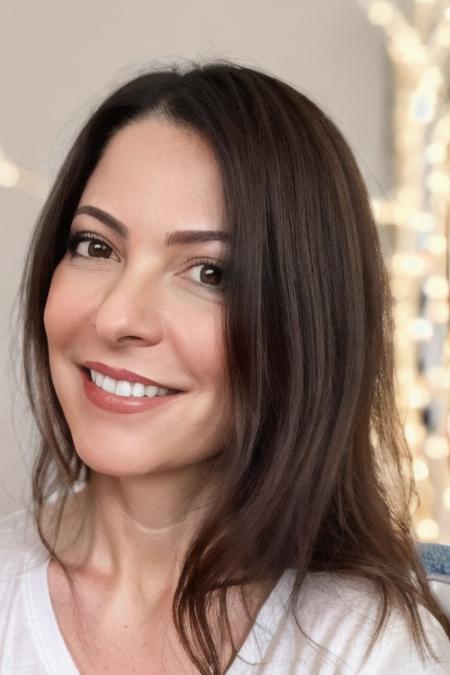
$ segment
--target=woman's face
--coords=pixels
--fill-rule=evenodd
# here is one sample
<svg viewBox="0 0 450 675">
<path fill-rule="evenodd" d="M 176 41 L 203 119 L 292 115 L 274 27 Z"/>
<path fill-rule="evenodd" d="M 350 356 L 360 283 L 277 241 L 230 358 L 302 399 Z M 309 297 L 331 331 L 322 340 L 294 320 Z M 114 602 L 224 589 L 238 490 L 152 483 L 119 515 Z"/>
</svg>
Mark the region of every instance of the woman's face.
<svg viewBox="0 0 450 675">
<path fill-rule="evenodd" d="M 71 226 L 72 239 L 67 252 L 54 272 L 44 314 L 52 379 L 80 458 L 93 470 L 114 476 L 133 475 L 190 467 L 222 450 L 231 420 L 229 400 L 225 400 L 225 368 L 223 335 L 224 309 L 221 278 L 227 243 L 217 238 L 226 236 L 222 228 L 222 197 L 219 170 L 209 146 L 198 134 L 155 117 L 134 123 L 117 132 L 87 183 Z M 213 231 L 212 237 L 198 243 L 175 241 L 174 232 Z M 155 397 L 149 381 L 181 393 Z M 97 384 L 91 381 L 88 365 L 100 374 Z"/>
</svg>

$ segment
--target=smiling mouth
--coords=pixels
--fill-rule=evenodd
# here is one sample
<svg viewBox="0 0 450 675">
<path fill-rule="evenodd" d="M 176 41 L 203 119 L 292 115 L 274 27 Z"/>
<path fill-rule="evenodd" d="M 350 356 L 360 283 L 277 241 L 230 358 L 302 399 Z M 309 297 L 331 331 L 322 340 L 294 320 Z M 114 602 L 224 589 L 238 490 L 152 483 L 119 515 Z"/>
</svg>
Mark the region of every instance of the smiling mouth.
<svg viewBox="0 0 450 675">
<path fill-rule="evenodd" d="M 172 393 L 167 389 L 159 389 L 155 387 L 146 392 L 146 386 L 140 383 L 118 380 L 105 376 L 102 382 L 101 378 L 103 374 L 93 371 L 93 376 L 96 380 L 100 374 L 99 385 L 92 379 L 90 370 L 87 366 L 79 367 L 84 393 L 88 401 L 98 409 L 114 414 L 124 415 L 141 413 L 158 414 L 150 411 L 164 409 L 177 401 L 185 392 Z"/>
<path fill-rule="evenodd" d="M 83 366 L 80 366 L 81 371 L 83 372 L 84 376 L 87 380 L 106 393 L 114 396 L 118 396 L 121 398 L 130 398 L 134 399 L 149 398 L 147 397 L 153 398 L 155 397 L 154 393 L 148 395 L 144 394 L 143 396 L 126 396 L 124 397 L 114 392 L 108 391 L 104 389 L 95 382 L 92 378 L 92 374 L 91 369 Z M 170 396 L 175 396 L 175 394 L 182 394 L 183 392 L 178 389 L 170 389 L 167 387 L 158 387 L 150 385 L 152 389 L 165 390 L 165 394 L 157 394 L 156 397 L 160 398 Z M 116 382 L 128 382 L 128 380 L 116 380 Z M 132 385 L 137 384 L 132 382 L 128 383 Z"/>
</svg>

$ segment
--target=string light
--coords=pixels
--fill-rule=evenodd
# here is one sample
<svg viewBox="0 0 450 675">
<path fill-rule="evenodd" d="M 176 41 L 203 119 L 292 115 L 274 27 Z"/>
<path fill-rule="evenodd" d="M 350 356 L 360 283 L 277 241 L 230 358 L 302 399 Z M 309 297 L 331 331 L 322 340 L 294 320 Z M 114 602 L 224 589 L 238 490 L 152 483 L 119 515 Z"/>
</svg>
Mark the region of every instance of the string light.
<svg viewBox="0 0 450 675">
<path fill-rule="evenodd" d="M 433 366 L 435 367 L 430 367 L 425 370 L 425 378 L 429 383 L 431 388 L 437 390 L 449 388 L 448 382 L 450 382 L 450 376 L 444 368 L 440 366 Z"/>
<path fill-rule="evenodd" d="M 411 17 L 407 17 L 394 0 L 359 0 L 372 24 L 384 31 L 387 51 L 392 64 L 394 102 L 392 119 L 395 168 L 395 186 L 387 200 L 372 200 L 373 213 L 380 228 L 389 227 L 386 236 L 390 237 L 392 254 L 386 258 L 394 301 L 396 372 L 399 385 L 398 404 L 402 413 L 406 439 L 413 453 L 413 468 L 421 505 L 418 511 L 412 511 L 418 539 L 450 544 L 450 454 L 449 450 L 450 428 L 449 396 L 450 390 L 449 270 L 450 198 L 450 103 L 447 79 L 450 45 L 450 1 L 412 0 Z"/>
<path fill-rule="evenodd" d="M 390 266 L 392 273 L 396 275 L 406 275 L 410 277 L 420 277 L 424 275 L 426 271 L 426 259 L 419 253 L 396 253 L 391 257 Z"/>
<path fill-rule="evenodd" d="M 445 162 L 446 157 L 447 153 L 446 147 L 442 144 L 434 143 L 436 144 L 430 144 L 425 150 L 425 158 L 428 163 L 432 164 L 436 163 L 437 164 Z"/>
<path fill-rule="evenodd" d="M 433 255 L 437 257 L 443 257 L 447 252 L 447 240 L 445 236 L 440 234 L 434 234 L 427 237 L 425 244 L 425 248 Z"/>
<path fill-rule="evenodd" d="M 443 496 L 443 502 L 446 509 L 450 510 L 450 488 L 448 488 L 444 491 Z"/>
<path fill-rule="evenodd" d="M 368 16 L 371 23 L 377 26 L 385 26 L 393 20 L 394 16 L 393 10 L 389 2 L 380 1 L 378 2 L 374 2 L 369 9 Z"/>
<path fill-rule="evenodd" d="M 408 325 L 408 332 L 410 337 L 412 341 L 418 342 L 425 341 L 429 340 L 433 335 L 433 326 L 428 319 L 420 318 L 416 318 Z"/>
<path fill-rule="evenodd" d="M 439 537 L 440 530 L 439 525 L 436 520 L 429 518 L 418 520 L 416 528 L 418 536 L 422 541 L 436 541 Z"/>
<path fill-rule="evenodd" d="M 0 188 L 5 188 L 9 189 L 14 188 L 18 189 L 40 200 L 46 199 L 49 189 L 49 181 L 46 176 L 36 171 L 26 169 L 20 167 L 9 158 L 5 154 L 4 150 L 0 146 Z"/>
<path fill-rule="evenodd" d="M 441 460 L 449 458 L 449 444 L 447 438 L 444 436 L 434 435 L 430 435 L 424 442 L 424 451 L 425 455 L 434 460 Z"/>
<path fill-rule="evenodd" d="M 414 458 L 413 464 L 414 476 L 416 481 L 422 481 L 426 480 L 429 476 L 429 471 L 427 463 L 423 460 L 418 458 Z"/>
<path fill-rule="evenodd" d="M 432 301 L 429 305 L 428 310 L 428 314 L 431 321 L 435 324 L 448 324 L 450 314 L 450 310 L 449 306 L 447 302 L 440 302 Z"/>
<path fill-rule="evenodd" d="M 442 276 L 435 275 L 428 278 L 423 285 L 423 293 L 431 299 L 436 299 L 445 300 L 448 298 L 449 290 L 449 283 L 446 277 Z"/>
</svg>

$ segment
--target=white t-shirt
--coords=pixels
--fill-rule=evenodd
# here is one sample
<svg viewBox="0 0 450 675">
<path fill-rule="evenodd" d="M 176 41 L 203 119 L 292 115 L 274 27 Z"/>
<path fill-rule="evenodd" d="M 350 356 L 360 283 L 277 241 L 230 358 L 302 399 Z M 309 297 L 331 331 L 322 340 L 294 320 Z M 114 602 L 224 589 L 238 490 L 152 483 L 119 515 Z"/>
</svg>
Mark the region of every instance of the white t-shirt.
<svg viewBox="0 0 450 675">
<path fill-rule="evenodd" d="M 327 658 L 305 640 L 286 606 L 294 578 L 292 571 L 287 570 L 261 609 L 257 621 L 227 675 L 346 675 L 353 673 L 392 675 L 414 675 L 418 673 L 450 674 L 450 643 L 436 619 L 425 609 L 420 609 L 431 645 L 439 656 L 440 663 L 422 661 L 400 611 L 394 609 L 383 632 L 365 665 L 360 665 L 375 626 L 379 609 L 379 600 L 372 583 L 360 578 L 327 573 L 312 573 L 308 575 L 300 594 L 297 617 L 302 627 L 310 637 L 331 652 Z M 30 516 L 23 509 L 0 520 L 0 675 L 79 675 L 78 670 L 65 643 L 52 607 L 48 585 L 48 554 L 38 539 Z"/>
</svg>

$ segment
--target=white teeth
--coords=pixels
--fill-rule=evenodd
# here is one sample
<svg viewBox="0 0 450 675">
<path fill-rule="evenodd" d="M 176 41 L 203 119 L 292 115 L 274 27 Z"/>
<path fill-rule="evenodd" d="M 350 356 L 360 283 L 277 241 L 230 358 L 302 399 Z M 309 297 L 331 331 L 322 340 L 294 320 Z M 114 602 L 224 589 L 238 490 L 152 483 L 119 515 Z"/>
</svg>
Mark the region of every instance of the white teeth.
<svg viewBox="0 0 450 675">
<path fill-rule="evenodd" d="M 93 378 L 93 379 L 97 386 L 102 387 L 105 376 L 105 375 L 102 374 L 91 370 L 91 374 Z"/>
<path fill-rule="evenodd" d="M 118 381 L 113 378 L 104 375 L 92 369 L 90 370 L 92 381 L 99 387 L 109 393 L 113 393 L 119 396 L 126 397 L 141 397 L 146 396 L 148 397 L 163 396 L 173 392 L 169 389 L 165 388 L 159 388 L 155 386 L 146 386 L 141 383 L 134 383 L 123 380 Z"/>
<path fill-rule="evenodd" d="M 134 397 L 141 397 L 145 396 L 145 387 L 146 386 L 141 383 L 134 383 L 131 389 L 131 395 Z"/>
<path fill-rule="evenodd" d="M 115 393 L 115 389 L 117 381 L 112 378 L 108 376 L 105 376 L 102 385 L 101 383 L 101 388 L 107 392 L 110 393 Z"/>
<path fill-rule="evenodd" d="M 131 396 L 131 392 L 132 386 L 129 381 L 118 381 L 116 384 L 114 393 L 117 395 L 127 397 Z"/>
</svg>

